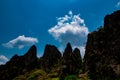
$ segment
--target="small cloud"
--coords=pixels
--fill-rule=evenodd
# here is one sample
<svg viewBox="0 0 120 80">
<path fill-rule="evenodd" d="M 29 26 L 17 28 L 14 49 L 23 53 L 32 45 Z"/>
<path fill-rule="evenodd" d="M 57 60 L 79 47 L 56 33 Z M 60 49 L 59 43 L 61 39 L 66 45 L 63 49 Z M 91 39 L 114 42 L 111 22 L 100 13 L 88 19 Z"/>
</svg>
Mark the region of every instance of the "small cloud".
<svg viewBox="0 0 120 80">
<path fill-rule="evenodd" d="M 120 0 L 118 3 L 117 1 L 116 7 L 120 7 Z"/>
<path fill-rule="evenodd" d="M 2 55 L 0 55 L 0 65 L 3 64 L 5 64 L 8 60 L 8 58 L 6 56 Z"/>
<path fill-rule="evenodd" d="M 9 41 L 9 42 L 2 44 L 4 46 L 8 48 L 16 48 L 20 49 L 26 46 L 30 46 L 36 43 L 38 43 L 38 42 L 37 38 L 29 37 L 25 37 L 23 34 L 22 36 L 18 36 L 18 37 L 14 39 Z"/>
<path fill-rule="evenodd" d="M 78 15 L 73 15 L 73 12 L 71 11 L 69 11 L 67 16 L 66 14 L 64 17 L 60 17 L 56 20 L 58 20 L 58 23 L 53 27 L 48 30 L 49 33 L 57 40 L 63 45 L 65 45 L 69 42 L 74 46 L 72 47 L 76 46 L 74 47 L 79 47 L 81 49 L 81 50 L 84 54 L 83 50 L 84 52 L 83 48 L 81 48 L 80 47 L 83 47 L 84 47 L 87 40 L 87 36 L 89 32 L 87 27 L 86 26 L 84 22 L 84 18 L 83 20 L 78 13 Z"/>
<path fill-rule="evenodd" d="M 6 64 L 0 61 L 0 65 Z"/>
</svg>

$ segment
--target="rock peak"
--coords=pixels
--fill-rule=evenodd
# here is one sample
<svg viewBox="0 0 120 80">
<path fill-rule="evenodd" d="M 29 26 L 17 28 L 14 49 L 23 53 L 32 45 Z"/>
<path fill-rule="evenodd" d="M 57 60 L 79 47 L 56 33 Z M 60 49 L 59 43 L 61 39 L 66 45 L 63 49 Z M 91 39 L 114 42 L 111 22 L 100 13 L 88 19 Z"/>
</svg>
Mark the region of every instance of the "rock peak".
<svg viewBox="0 0 120 80">
<path fill-rule="evenodd" d="M 48 44 L 45 46 L 44 55 L 43 53 L 43 58 L 46 58 L 54 56 L 59 57 L 61 56 L 61 54 L 59 50 L 58 50 L 56 46 Z"/>
<path fill-rule="evenodd" d="M 41 68 L 45 70 L 46 71 L 49 71 L 51 68 L 55 66 L 55 63 L 56 65 L 61 58 L 61 54 L 59 50 L 58 50 L 56 46 L 47 44 L 45 47 L 44 53 L 42 59 L 41 64 Z M 48 70 L 48 69 L 49 69 L 49 70 Z"/>
<path fill-rule="evenodd" d="M 82 60 L 81 56 L 80 51 L 78 48 L 75 48 L 73 52 L 73 54 L 76 54 L 78 58 L 79 56 Z"/>
<path fill-rule="evenodd" d="M 37 49 L 35 45 L 33 45 L 33 47 L 32 45 L 28 51 L 24 56 L 31 56 L 31 59 L 33 57 L 37 57 Z"/>
<path fill-rule="evenodd" d="M 67 48 L 71 49 L 69 50 L 72 51 L 72 48 L 70 43 L 68 43 L 66 48 Z"/>
<path fill-rule="evenodd" d="M 71 55 L 72 53 L 72 48 L 70 43 L 68 43 L 64 51 L 63 56 L 63 57 L 67 57 Z"/>
</svg>

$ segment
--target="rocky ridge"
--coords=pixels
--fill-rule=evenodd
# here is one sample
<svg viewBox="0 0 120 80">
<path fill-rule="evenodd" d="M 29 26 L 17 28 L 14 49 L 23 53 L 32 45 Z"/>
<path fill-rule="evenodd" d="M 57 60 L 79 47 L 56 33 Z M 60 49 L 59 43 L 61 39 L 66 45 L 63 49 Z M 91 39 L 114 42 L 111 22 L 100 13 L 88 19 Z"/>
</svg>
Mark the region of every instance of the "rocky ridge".
<svg viewBox="0 0 120 80">
<path fill-rule="evenodd" d="M 22 73 L 28 72 L 36 67 L 37 63 L 37 60 L 36 47 L 34 44 L 28 51 L 25 55 L 21 56 L 15 55 L 9 60 L 11 61 L 8 61 L 5 65 L 1 65 L 0 68 L 0 77 L 1 75 L 0 80 L 6 80 L 7 79 L 8 80 L 12 80 L 14 77 L 19 75 L 20 74 L 24 74 Z"/>
</svg>

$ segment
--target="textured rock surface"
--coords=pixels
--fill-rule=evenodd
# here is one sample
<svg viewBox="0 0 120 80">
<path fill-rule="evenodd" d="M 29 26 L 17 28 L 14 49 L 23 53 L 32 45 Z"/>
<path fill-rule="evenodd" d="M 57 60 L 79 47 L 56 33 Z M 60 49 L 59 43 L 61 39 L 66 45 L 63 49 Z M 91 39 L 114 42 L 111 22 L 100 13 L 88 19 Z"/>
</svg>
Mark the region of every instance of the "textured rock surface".
<svg viewBox="0 0 120 80">
<path fill-rule="evenodd" d="M 106 16 L 104 20 L 104 27 L 99 29 L 98 31 L 95 31 L 91 33 L 88 35 L 88 39 L 86 47 L 85 58 L 84 56 L 85 71 L 89 71 L 89 73 L 88 73 L 93 80 L 95 79 L 96 80 L 100 80 L 106 77 L 108 77 L 112 80 L 114 80 L 116 78 L 120 78 L 120 11 L 117 11 L 111 14 Z"/>
</svg>

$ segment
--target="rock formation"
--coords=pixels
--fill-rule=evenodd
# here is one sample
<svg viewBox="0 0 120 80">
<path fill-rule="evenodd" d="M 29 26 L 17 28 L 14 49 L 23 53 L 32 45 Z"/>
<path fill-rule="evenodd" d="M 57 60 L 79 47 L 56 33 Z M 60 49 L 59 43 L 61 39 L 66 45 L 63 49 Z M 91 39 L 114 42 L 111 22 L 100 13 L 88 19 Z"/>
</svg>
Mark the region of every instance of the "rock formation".
<svg viewBox="0 0 120 80">
<path fill-rule="evenodd" d="M 10 59 L 12 60 L 8 61 L 5 65 L 0 66 L 0 80 L 11 80 L 15 77 L 25 72 L 26 70 L 28 72 L 36 67 L 37 63 L 36 47 L 36 46 L 33 45 L 26 54 L 22 56 L 15 55 Z"/>
<path fill-rule="evenodd" d="M 82 68 L 82 60 L 79 49 L 75 48 L 75 49 L 73 52 L 72 49 L 71 45 L 72 44 L 68 43 L 63 54 L 63 56 L 62 69 L 61 80 L 64 79 L 65 76 L 69 75 L 78 74 L 80 69 Z"/>
<path fill-rule="evenodd" d="M 88 35 L 88 40 L 87 42 L 85 55 L 84 60 L 84 64 L 86 65 L 84 65 L 86 73 L 88 70 L 88 74 L 89 74 L 91 79 L 94 80 L 102 80 L 106 79 L 113 80 L 119 78 L 120 78 L 120 11 L 117 11 L 111 14 L 106 16 L 104 20 L 104 27 L 99 28 L 99 30 L 93 32 Z"/>
<path fill-rule="evenodd" d="M 46 45 L 43 56 L 41 59 L 40 64 L 41 64 L 41 68 L 45 70 L 46 71 L 48 71 L 53 67 L 60 61 L 61 57 L 61 53 L 60 52 L 55 46 L 51 45 Z"/>
<path fill-rule="evenodd" d="M 78 74 L 80 69 L 82 69 L 82 58 L 80 52 L 81 51 L 77 48 L 75 48 L 73 52 L 72 61 L 73 59 L 73 64 L 74 68 L 73 66 L 73 72 L 74 74 Z"/>
<path fill-rule="evenodd" d="M 63 57 L 66 61 L 70 59 L 72 54 L 72 48 L 70 43 L 68 43 L 63 54 Z"/>
<path fill-rule="evenodd" d="M 23 62 L 24 61 L 25 68 L 28 69 L 34 69 L 32 68 L 36 67 L 37 63 L 37 49 L 35 45 L 33 45 L 23 57 L 24 58 Z"/>
<path fill-rule="evenodd" d="M 63 56 L 61 56 L 61 54 L 59 50 L 55 46 L 51 45 L 46 45 L 43 56 L 41 58 L 37 58 L 36 50 L 37 52 L 37 50 L 35 45 L 32 46 L 25 55 L 21 56 L 15 55 L 4 65 L 1 65 L 0 68 L 0 80 L 11 80 L 16 77 L 20 75 L 27 75 L 24 77 L 28 77 L 35 69 L 36 72 L 38 68 L 39 74 L 37 74 L 36 73 L 30 76 L 30 78 L 36 77 L 34 78 L 37 79 L 38 79 L 39 75 L 41 76 L 42 73 L 46 75 L 45 77 L 49 75 L 47 74 L 52 72 L 52 76 L 60 77 L 60 80 L 64 80 L 66 76 L 73 75 L 80 75 L 81 77 L 81 74 L 79 74 L 80 70 L 82 71 L 83 66 L 84 68 L 85 75 L 88 75 L 86 74 L 87 72 L 91 80 L 119 80 L 120 78 L 120 10 L 106 16 L 104 20 L 104 26 L 99 28 L 98 30 L 93 32 L 88 35 L 88 40 L 86 46 L 85 56 L 84 57 L 83 62 L 80 54 L 80 50 L 77 48 L 76 47 L 73 51 L 70 43 L 68 43 L 64 51 Z M 49 74 L 50 77 L 51 74 Z M 28 78 L 24 79 L 26 80 Z"/>
</svg>

